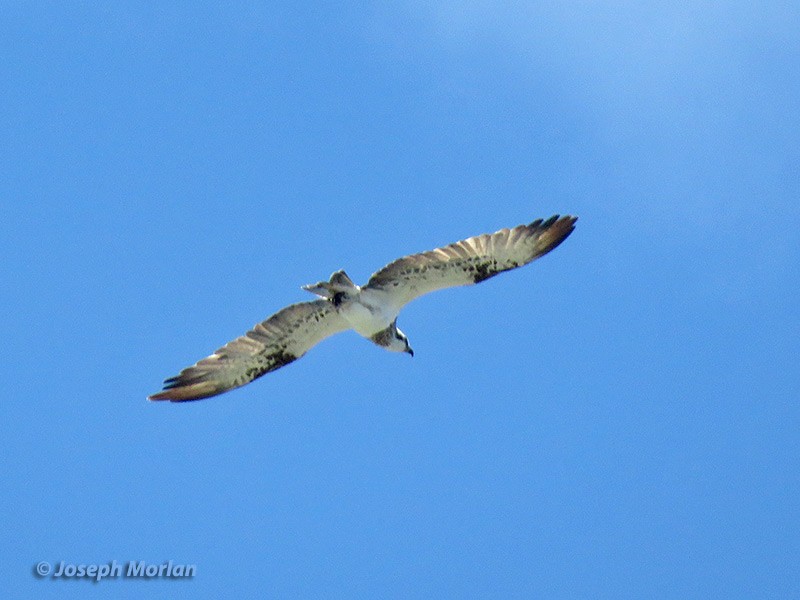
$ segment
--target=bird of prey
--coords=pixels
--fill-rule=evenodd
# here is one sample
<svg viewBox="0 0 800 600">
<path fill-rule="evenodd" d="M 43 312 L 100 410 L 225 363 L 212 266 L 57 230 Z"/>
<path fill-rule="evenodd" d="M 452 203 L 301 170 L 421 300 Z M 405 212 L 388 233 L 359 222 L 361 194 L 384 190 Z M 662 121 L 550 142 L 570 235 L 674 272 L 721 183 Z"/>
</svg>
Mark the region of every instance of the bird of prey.
<svg viewBox="0 0 800 600">
<path fill-rule="evenodd" d="M 529 224 L 473 237 L 433 250 L 399 258 L 374 273 L 364 287 L 357 286 L 343 270 L 335 272 L 328 280 L 301 288 L 319 296 L 317 300 L 293 304 L 279 311 L 240 337 L 164 382 L 163 390 L 150 396 L 150 400 L 190 401 L 211 397 L 244 385 L 301 357 L 311 348 L 329 336 L 350 329 L 389 351 L 413 354 L 408 338 L 397 326 L 397 316 L 405 305 L 420 296 L 436 290 L 479 283 L 501 273 L 524 265 L 554 249 L 573 231 L 577 217 L 556 215 L 546 220 L 538 219 Z"/>
</svg>

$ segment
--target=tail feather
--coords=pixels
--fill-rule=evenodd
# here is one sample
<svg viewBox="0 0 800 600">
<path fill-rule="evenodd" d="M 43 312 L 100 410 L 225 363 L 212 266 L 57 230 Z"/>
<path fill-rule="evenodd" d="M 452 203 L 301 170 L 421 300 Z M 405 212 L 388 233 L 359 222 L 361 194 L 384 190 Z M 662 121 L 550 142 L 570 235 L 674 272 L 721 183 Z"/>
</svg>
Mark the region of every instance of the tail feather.
<svg viewBox="0 0 800 600">
<path fill-rule="evenodd" d="M 350 294 L 357 291 L 358 287 L 342 269 L 332 274 L 329 281 L 321 281 L 313 284 L 302 286 L 303 290 L 308 291 L 316 295 L 329 300 L 333 299 L 336 293 L 341 293 Z"/>
<path fill-rule="evenodd" d="M 301 286 L 301 290 L 302 289 L 318 296 L 324 299 L 329 300 L 333 297 L 333 292 L 329 287 L 328 282 L 317 282 L 319 283 Z"/>
<path fill-rule="evenodd" d="M 357 287 L 343 269 L 332 274 L 330 278 L 330 284 L 335 287 L 336 291 L 348 292 Z"/>
</svg>

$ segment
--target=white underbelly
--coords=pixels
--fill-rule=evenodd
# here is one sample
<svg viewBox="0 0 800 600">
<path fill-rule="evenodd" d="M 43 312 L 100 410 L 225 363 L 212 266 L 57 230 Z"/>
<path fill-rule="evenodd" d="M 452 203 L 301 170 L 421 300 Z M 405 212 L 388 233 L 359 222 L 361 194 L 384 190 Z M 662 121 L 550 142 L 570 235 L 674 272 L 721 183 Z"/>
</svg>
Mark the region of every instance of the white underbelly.
<svg viewBox="0 0 800 600">
<path fill-rule="evenodd" d="M 354 330 L 361 335 L 369 338 L 376 333 L 385 329 L 390 325 L 395 318 L 397 314 L 392 314 L 379 305 L 370 303 L 366 304 L 370 299 L 364 298 L 365 303 L 358 301 L 347 302 L 342 305 L 339 310 L 340 315 L 347 320 Z"/>
</svg>

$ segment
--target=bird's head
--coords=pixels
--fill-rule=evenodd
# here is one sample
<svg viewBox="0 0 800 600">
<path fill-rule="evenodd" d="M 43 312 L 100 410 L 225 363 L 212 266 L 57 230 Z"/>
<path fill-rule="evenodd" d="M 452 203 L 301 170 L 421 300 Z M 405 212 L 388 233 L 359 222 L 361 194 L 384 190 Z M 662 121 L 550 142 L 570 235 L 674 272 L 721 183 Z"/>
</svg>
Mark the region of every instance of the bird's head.
<svg viewBox="0 0 800 600">
<path fill-rule="evenodd" d="M 388 349 L 395 352 L 404 352 L 410 354 L 413 358 L 414 352 L 409 343 L 407 336 L 400 330 L 396 329 Z"/>
</svg>

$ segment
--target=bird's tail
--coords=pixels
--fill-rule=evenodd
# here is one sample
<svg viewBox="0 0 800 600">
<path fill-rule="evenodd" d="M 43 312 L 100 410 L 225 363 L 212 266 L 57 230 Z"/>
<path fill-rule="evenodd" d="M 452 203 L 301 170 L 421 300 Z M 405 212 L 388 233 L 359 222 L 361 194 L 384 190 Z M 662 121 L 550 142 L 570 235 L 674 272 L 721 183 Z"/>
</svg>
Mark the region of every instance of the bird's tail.
<svg viewBox="0 0 800 600">
<path fill-rule="evenodd" d="M 342 269 L 332 274 L 329 281 L 322 281 L 315 284 L 301 286 L 303 289 L 323 298 L 329 300 L 333 299 L 336 293 L 344 293 L 349 295 L 358 291 L 358 287 Z"/>
</svg>

